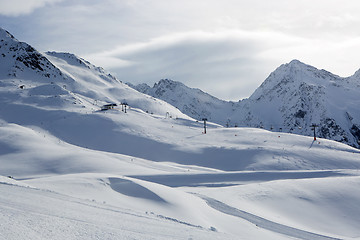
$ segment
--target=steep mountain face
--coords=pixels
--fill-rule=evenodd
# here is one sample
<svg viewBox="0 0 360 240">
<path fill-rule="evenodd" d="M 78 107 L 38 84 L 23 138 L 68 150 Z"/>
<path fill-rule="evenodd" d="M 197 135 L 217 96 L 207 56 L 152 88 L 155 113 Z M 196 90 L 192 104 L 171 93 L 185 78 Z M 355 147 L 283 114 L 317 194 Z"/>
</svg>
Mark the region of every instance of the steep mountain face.
<svg viewBox="0 0 360 240">
<path fill-rule="evenodd" d="M 306 135 L 311 135 L 312 131 L 310 126 L 314 124 L 318 125 L 316 132 L 319 137 L 330 139 L 346 143 L 355 147 L 359 147 L 359 140 L 360 112 L 357 106 L 360 104 L 360 80 L 356 74 L 348 78 L 342 78 L 324 70 L 320 70 L 295 60 L 288 64 L 284 64 L 271 74 L 257 90 L 252 94 L 248 100 L 250 106 L 249 119 L 252 124 L 257 123 L 267 129 L 278 129 L 281 127 L 283 131 Z M 245 123 L 244 119 L 241 120 Z"/>
<path fill-rule="evenodd" d="M 47 81 L 50 77 L 55 78 L 62 77 L 62 73 L 45 57 L 37 51 L 31 46 L 26 43 L 18 41 L 15 37 L 5 30 L 0 28 L 0 76 L 2 79 L 11 78 L 27 78 L 36 76 L 38 80 L 43 80 Z"/>
<path fill-rule="evenodd" d="M 180 83 L 169 80 L 163 80 L 151 87 L 144 85 L 134 86 L 137 90 L 168 102 L 175 106 L 188 115 L 197 119 L 205 117 L 212 121 L 225 126 L 240 126 L 259 127 L 274 131 L 281 131 L 311 136 L 313 132 L 311 128 L 312 123 L 317 125 L 316 132 L 317 136 L 342 142 L 355 147 L 359 147 L 360 135 L 360 111 L 358 107 L 360 102 L 360 71 L 347 78 L 342 78 L 324 70 L 320 70 L 296 60 L 283 65 L 276 69 L 250 97 L 238 102 L 226 102 L 213 97 L 199 90 L 189 88 Z"/>
<path fill-rule="evenodd" d="M 125 101 L 130 107 L 140 109 L 145 112 L 149 112 L 165 116 L 167 114 L 180 117 L 189 118 L 177 109 L 165 102 L 141 93 L 129 87 L 121 82 L 101 68 L 95 66 L 83 59 L 69 53 L 63 53 L 49 52 L 42 54 L 26 43 L 18 41 L 15 37 L 5 30 L 0 28 L 0 86 L 4 87 L 0 99 L 7 101 L 11 100 L 12 104 L 14 104 L 12 113 L 16 109 L 15 105 L 24 106 L 32 105 L 38 108 L 55 109 L 63 109 L 67 111 L 85 111 L 90 112 L 98 110 L 106 103 L 112 103 L 119 104 Z M 0 115 L 6 115 L 5 108 Z"/>
</svg>

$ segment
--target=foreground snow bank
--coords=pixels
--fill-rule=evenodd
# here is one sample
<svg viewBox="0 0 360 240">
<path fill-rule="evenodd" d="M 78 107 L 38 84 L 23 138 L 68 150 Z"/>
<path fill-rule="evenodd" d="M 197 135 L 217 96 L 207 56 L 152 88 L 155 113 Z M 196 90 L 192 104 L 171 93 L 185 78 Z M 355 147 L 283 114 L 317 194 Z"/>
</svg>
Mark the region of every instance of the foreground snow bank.
<svg viewBox="0 0 360 240">
<path fill-rule="evenodd" d="M 47 191 L 37 190 L 15 186 L 0 184 L 0 209 L 1 213 L 0 236 L 1 239 L 92 239 L 183 239 L 234 239 L 231 235 L 223 234 L 170 221 L 149 214 L 141 213 L 128 209 L 120 208 L 92 201 L 78 199 Z"/>
<path fill-rule="evenodd" d="M 212 197 L 219 201 L 241 210 L 245 210 L 250 213 L 278 223 L 293 227 L 318 234 L 340 238 L 359 238 L 360 232 L 358 225 L 360 221 L 360 206 L 357 204 L 360 200 L 360 193 L 358 190 L 360 186 L 360 178 L 357 172 L 351 172 L 349 176 L 324 178 L 288 180 L 282 180 L 213 189 L 207 188 L 190 189 L 200 194 Z M 350 176 L 355 173 L 358 176 Z"/>
</svg>

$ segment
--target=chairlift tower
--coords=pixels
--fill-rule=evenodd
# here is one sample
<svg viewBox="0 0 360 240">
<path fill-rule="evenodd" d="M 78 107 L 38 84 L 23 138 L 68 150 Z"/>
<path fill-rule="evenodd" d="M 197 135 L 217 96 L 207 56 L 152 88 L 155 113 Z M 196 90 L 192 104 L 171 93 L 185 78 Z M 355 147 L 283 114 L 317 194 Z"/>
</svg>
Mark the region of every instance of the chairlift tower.
<svg viewBox="0 0 360 240">
<path fill-rule="evenodd" d="M 124 113 L 128 113 L 126 111 L 127 106 L 128 106 L 127 102 L 123 102 L 122 105 L 123 105 Z"/>
<path fill-rule="evenodd" d="M 204 134 L 206 134 L 206 124 L 207 118 L 202 118 L 202 121 L 204 121 Z"/>
<path fill-rule="evenodd" d="M 125 113 L 127 113 L 126 110 L 127 105 L 128 106 L 127 102 L 123 101 L 124 102 L 121 102 L 122 107 L 122 111 Z"/>
<path fill-rule="evenodd" d="M 313 130 L 314 140 L 315 142 L 316 140 L 316 127 L 320 127 L 319 126 L 313 123 L 311 126 L 313 128 L 310 130 Z"/>
</svg>

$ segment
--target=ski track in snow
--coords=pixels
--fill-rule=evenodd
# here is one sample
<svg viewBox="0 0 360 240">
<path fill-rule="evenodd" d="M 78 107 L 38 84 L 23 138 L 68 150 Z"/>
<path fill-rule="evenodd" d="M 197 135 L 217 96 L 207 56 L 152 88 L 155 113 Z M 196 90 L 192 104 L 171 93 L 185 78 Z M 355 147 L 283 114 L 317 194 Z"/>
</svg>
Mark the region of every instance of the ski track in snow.
<svg viewBox="0 0 360 240">
<path fill-rule="evenodd" d="M 300 239 L 307 240 L 342 240 L 340 239 L 322 235 L 302 230 L 281 224 L 274 222 L 258 216 L 252 214 L 238 209 L 228 205 L 215 199 L 206 196 L 195 194 L 205 200 L 208 205 L 213 208 L 223 213 L 233 216 L 241 218 L 250 222 L 261 228 L 271 231 Z"/>
</svg>

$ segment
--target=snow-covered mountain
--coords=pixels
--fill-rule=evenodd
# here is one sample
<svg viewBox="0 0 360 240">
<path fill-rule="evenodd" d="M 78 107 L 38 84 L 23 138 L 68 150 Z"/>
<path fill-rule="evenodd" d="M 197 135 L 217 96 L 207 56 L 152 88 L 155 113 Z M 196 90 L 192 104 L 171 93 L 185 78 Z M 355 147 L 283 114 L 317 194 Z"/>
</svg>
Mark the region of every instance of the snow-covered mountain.
<svg viewBox="0 0 360 240">
<path fill-rule="evenodd" d="M 84 60 L 70 53 L 63 53 L 49 52 L 42 54 L 26 43 L 19 41 L 6 31 L 0 28 L 0 68 L 1 86 L 12 87 L 13 91 L 8 92 L 10 99 L 15 99 L 25 105 L 28 105 L 30 101 L 44 107 L 68 109 L 75 107 L 89 112 L 99 110 L 103 104 L 111 103 L 120 104 L 126 102 L 129 107 L 138 108 L 144 111 L 165 116 L 167 114 L 176 117 L 189 118 L 177 109 L 165 102 L 143 94 L 136 91 L 109 74 L 103 69 L 95 66 Z"/>
<path fill-rule="evenodd" d="M 40 53 L 27 44 L 20 42 L 4 30 L 0 30 L 0 239 L 206 239 L 357 239 L 360 235 L 359 224 L 360 178 L 360 151 L 344 144 L 324 139 L 316 141 L 309 137 L 285 133 L 277 133 L 255 128 L 226 128 L 209 122 L 207 134 L 203 134 L 203 124 L 194 120 L 167 103 L 134 90 L 110 75 L 104 70 L 72 54 L 50 52 Z M 100 110 L 105 103 L 125 103 L 130 106 L 125 113 L 120 106 L 106 110 Z"/>
<path fill-rule="evenodd" d="M 50 79 L 63 78 L 62 73 L 45 57 L 31 46 L 24 42 L 18 41 L 15 37 L 5 30 L 0 28 L 0 75 L 2 79 L 14 79 L 31 78 L 35 78 L 39 81 L 47 82 Z"/>
<path fill-rule="evenodd" d="M 182 83 L 168 79 L 162 79 L 152 87 L 144 83 L 137 85 L 127 84 L 138 91 L 165 101 L 176 107 L 186 114 L 198 120 L 206 118 L 210 121 L 220 124 L 224 124 L 224 117 L 230 115 L 235 109 L 236 103 L 224 101 L 210 95 L 211 94 L 206 93 L 199 89 L 190 88 Z"/>
<path fill-rule="evenodd" d="M 360 111 L 358 107 L 360 103 L 360 71 L 347 78 L 342 78 L 324 70 L 320 70 L 296 60 L 277 68 L 250 97 L 238 102 L 229 102 L 218 99 L 198 89 L 192 89 L 181 83 L 170 80 L 161 80 L 152 87 L 142 84 L 133 87 L 139 91 L 168 102 L 193 118 L 200 119 L 205 117 L 212 121 L 225 126 L 236 126 L 259 127 L 274 131 L 281 131 L 309 136 L 313 134 L 311 125 L 315 124 L 319 126 L 316 130 L 317 136 L 342 142 L 356 147 L 360 147 Z"/>
<path fill-rule="evenodd" d="M 248 118 L 253 124 L 257 123 L 267 129 L 283 127 L 283 131 L 296 133 L 306 135 L 311 135 L 311 130 L 310 126 L 314 123 L 318 125 L 317 131 L 317 135 L 323 138 L 336 140 L 356 147 L 360 147 L 360 110 L 358 107 L 360 103 L 360 79 L 357 73 L 350 77 L 346 78 L 342 78 L 324 70 L 320 70 L 295 60 L 287 64 L 281 66 L 271 74 L 264 82 L 250 97 L 248 101 L 243 103 L 249 107 Z"/>
</svg>

